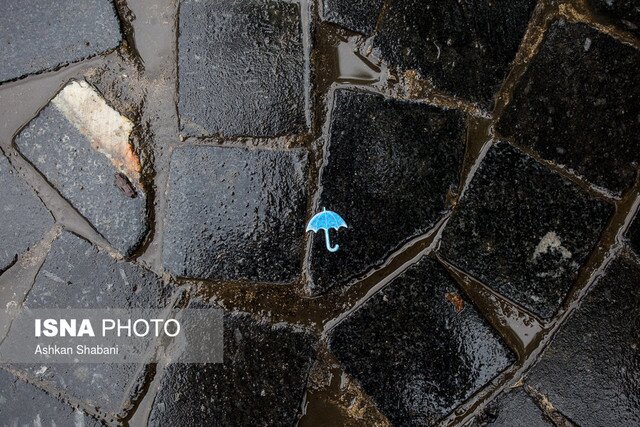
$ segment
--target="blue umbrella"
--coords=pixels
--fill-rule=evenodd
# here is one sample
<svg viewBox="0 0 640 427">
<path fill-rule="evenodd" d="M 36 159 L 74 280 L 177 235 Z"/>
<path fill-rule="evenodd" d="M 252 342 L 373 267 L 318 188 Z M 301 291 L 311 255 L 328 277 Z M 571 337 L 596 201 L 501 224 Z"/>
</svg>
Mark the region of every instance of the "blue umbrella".
<svg viewBox="0 0 640 427">
<path fill-rule="evenodd" d="M 329 235 L 329 230 L 332 228 L 336 230 L 342 227 L 347 227 L 346 221 L 333 211 L 327 211 L 324 207 L 322 211 L 311 218 L 306 229 L 307 232 L 312 231 L 316 233 L 320 230 L 325 230 L 325 242 L 328 251 L 335 252 L 339 249 L 339 245 L 331 246 Z"/>
</svg>

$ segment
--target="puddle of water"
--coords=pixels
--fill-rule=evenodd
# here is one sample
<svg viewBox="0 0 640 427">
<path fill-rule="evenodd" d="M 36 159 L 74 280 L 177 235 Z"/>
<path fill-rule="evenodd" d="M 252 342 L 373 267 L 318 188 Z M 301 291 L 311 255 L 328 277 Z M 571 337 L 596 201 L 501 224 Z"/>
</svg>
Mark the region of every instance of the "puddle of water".
<svg viewBox="0 0 640 427">
<path fill-rule="evenodd" d="M 369 84 L 381 81 L 381 77 L 382 69 L 360 54 L 355 48 L 355 43 L 351 40 L 341 40 L 336 47 L 336 62 L 338 65 L 338 74 L 335 81 L 365 84 Z"/>
</svg>

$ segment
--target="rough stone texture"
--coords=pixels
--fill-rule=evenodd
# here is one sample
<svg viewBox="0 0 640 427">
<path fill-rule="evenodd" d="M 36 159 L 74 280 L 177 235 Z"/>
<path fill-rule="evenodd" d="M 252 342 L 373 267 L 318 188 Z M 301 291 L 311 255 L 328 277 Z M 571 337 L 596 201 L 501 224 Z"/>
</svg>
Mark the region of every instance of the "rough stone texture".
<svg viewBox="0 0 640 427">
<path fill-rule="evenodd" d="M 444 110 L 423 104 L 390 99 L 376 94 L 352 90 L 336 90 L 327 149 L 329 158 L 321 171 L 321 194 L 318 207 L 334 211 L 341 215 L 349 226 L 336 232 L 331 230 L 331 241 L 340 245 L 340 249 L 334 253 L 327 252 L 323 230 L 314 236 L 310 258 L 311 293 L 318 294 L 337 284 L 344 284 L 383 263 L 391 253 L 411 239 L 430 230 L 443 215 L 447 207 L 447 193 L 457 188 L 464 151 L 465 128 L 463 115 L 458 112 Z"/>
<path fill-rule="evenodd" d="M 146 215 L 146 195 L 133 173 L 139 170 L 139 163 L 129 144 L 126 131 L 134 125 L 107 106 L 103 99 L 85 82 L 72 81 L 19 133 L 15 140 L 16 147 L 40 172 L 55 189 L 78 210 L 115 249 L 125 256 L 130 256 L 147 232 Z M 112 137 L 114 144 L 119 143 L 124 147 L 98 146 Z M 124 158 L 116 168 L 117 154 Z M 100 151 L 118 150 L 105 154 Z M 116 132 L 121 132 L 120 139 L 115 136 Z M 102 122 L 103 128 L 94 125 Z M 92 99 L 81 99 L 87 95 Z M 79 98 L 86 103 L 76 102 Z M 103 103 L 96 106 L 95 101 Z M 69 100 L 76 105 L 69 105 Z M 127 177 L 122 171 L 132 176 Z"/>
<path fill-rule="evenodd" d="M 629 31 L 636 35 L 640 35 L 640 4 L 635 0 L 587 0 L 588 4 L 595 13 L 597 15 L 611 22 L 624 30 Z"/>
<path fill-rule="evenodd" d="M 490 149 L 449 221 L 442 235 L 441 252 L 446 259 L 500 293 L 545 319 L 551 317 L 562 303 L 578 272 L 597 242 L 601 233 L 613 211 L 613 207 L 601 201 L 590 198 L 573 184 L 517 150 L 504 143 L 498 143 Z"/>
<path fill-rule="evenodd" d="M 352 31 L 361 33 L 365 35 L 370 35 L 375 29 L 376 25 L 384 0 L 323 0 L 323 16 L 324 20 L 334 23 Z"/>
<path fill-rule="evenodd" d="M 49 309 L 58 308 L 81 309 L 115 308 L 160 309 L 168 306 L 172 292 L 172 287 L 161 282 L 160 278 L 136 265 L 116 260 L 106 253 L 99 251 L 88 242 L 73 234 L 65 232 L 54 241 L 49 254 L 39 272 L 24 305 L 31 309 Z M 70 394 L 105 413 L 122 415 L 140 388 L 146 368 L 138 364 L 51 364 L 43 374 L 35 374 L 41 370 L 41 365 L 19 366 L 32 376 Z"/>
<path fill-rule="evenodd" d="M 2 60 L 0 67 L 0 82 L 16 79 L 31 74 L 54 69 L 66 64 L 91 57 L 117 47 L 121 40 L 120 27 L 114 6 L 110 0 L 57 0 L 54 7 L 49 1 L 37 0 L 3 0 L 0 18 L 0 56 Z"/>
<path fill-rule="evenodd" d="M 18 256 L 42 239 L 43 235 L 53 226 L 54 220 L 32 188 L 27 185 L 18 175 L 7 159 L 0 152 L 0 214 L 2 218 L 0 224 L 0 274 L 14 263 Z"/>
<path fill-rule="evenodd" d="M 529 374 L 528 384 L 548 397 L 555 408 L 578 425 L 589 426 L 599 425 L 616 426 L 640 425 L 640 359 L 638 349 L 640 341 L 640 265 L 623 255 L 614 261 L 607 269 L 606 273 L 584 299 L 580 306 L 560 329 L 538 363 Z"/>
<path fill-rule="evenodd" d="M 450 412 L 467 398 L 486 384 L 515 360 L 513 355 L 456 286 L 453 280 L 436 260 L 424 257 L 341 322 L 330 334 L 329 341 L 330 348 L 346 369 L 362 386 L 394 425 L 431 425 Z M 462 309 L 453 302 L 462 303 Z"/>
<path fill-rule="evenodd" d="M 179 83 L 179 110 L 182 130 L 188 135 L 200 135 L 251 136 L 266 137 L 304 131 L 307 127 L 305 100 L 305 65 L 300 6 L 297 2 L 257 0 L 222 0 L 210 1 L 182 0 L 180 4 L 178 73 Z"/>
<path fill-rule="evenodd" d="M 201 365 L 170 364 L 160 383 L 160 387 L 151 412 L 149 425 L 272 425 L 276 426 L 295 425 L 301 412 L 308 375 L 315 356 L 315 340 L 312 335 L 304 330 L 282 324 L 273 325 L 253 320 L 248 314 L 226 313 L 224 320 L 224 363 Z"/>
<path fill-rule="evenodd" d="M 403 70 L 416 69 L 422 76 L 431 80 L 437 89 L 477 103 L 484 108 L 491 108 L 493 100 L 509 70 L 524 35 L 536 1 L 532 0 L 496 2 L 491 0 L 390 0 L 388 8 L 384 13 L 380 29 L 373 42 L 383 59 Z"/>
<path fill-rule="evenodd" d="M 0 424 L 4 426 L 21 426 L 25 425 L 44 426 L 69 426 L 73 425 L 92 426 L 100 426 L 97 420 L 89 417 L 80 411 L 74 409 L 33 386 L 19 380 L 5 370 L 0 370 Z"/>
<path fill-rule="evenodd" d="M 307 176 L 306 152 L 302 150 L 281 151 L 205 146 L 191 146 L 176 148 L 172 154 L 163 246 L 163 266 L 175 276 L 196 278 L 230 280 L 250 280 L 264 282 L 291 282 L 301 275 L 304 249 L 304 230 L 307 206 L 307 191 L 305 187 Z"/>
<path fill-rule="evenodd" d="M 497 129 L 500 134 L 513 137 L 517 143 L 531 148 L 541 156 L 566 167 L 595 185 L 611 190 L 615 194 L 619 194 L 635 181 L 640 159 L 640 88 L 637 71 L 640 67 L 640 51 L 618 41 L 583 24 L 570 24 L 558 20 L 549 30 L 539 52 L 516 87 L 513 98 L 500 120 Z"/>
<path fill-rule="evenodd" d="M 640 255 L 640 214 L 636 213 L 636 215 L 625 234 L 630 246 L 636 253 Z"/>
<path fill-rule="evenodd" d="M 521 387 L 517 389 L 508 392 L 489 404 L 475 420 L 471 425 L 476 426 L 507 427 L 521 426 L 534 427 L 553 427 L 554 425 L 543 413 L 540 409 Z"/>
</svg>

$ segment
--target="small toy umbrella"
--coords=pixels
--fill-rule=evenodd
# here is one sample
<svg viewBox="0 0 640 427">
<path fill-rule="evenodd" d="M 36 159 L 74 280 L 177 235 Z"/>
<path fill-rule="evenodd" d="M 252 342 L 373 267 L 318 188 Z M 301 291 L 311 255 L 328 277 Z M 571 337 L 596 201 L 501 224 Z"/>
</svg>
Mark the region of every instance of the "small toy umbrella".
<svg viewBox="0 0 640 427">
<path fill-rule="evenodd" d="M 316 233 L 320 230 L 325 230 L 325 242 L 328 251 L 335 252 L 339 249 L 339 245 L 331 246 L 329 234 L 329 230 L 332 228 L 336 230 L 342 227 L 347 227 L 346 221 L 333 211 L 328 211 L 323 207 L 323 211 L 318 213 L 312 217 L 307 226 L 306 230 L 307 232 L 312 231 Z"/>
</svg>

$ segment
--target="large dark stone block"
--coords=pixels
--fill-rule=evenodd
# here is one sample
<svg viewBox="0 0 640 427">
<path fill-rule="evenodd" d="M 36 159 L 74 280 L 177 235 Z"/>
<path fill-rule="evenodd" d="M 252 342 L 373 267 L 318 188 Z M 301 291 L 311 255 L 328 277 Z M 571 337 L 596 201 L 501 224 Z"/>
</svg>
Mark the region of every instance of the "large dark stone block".
<svg viewBox="0 0 640 427">
<path fill-rule="evenodd" d="M 273 325 L 258 321 L 243 313 L 227 313 L 224 318 L 224 363 L 202 365 L 170 364 L 160 382 L 158 394 L 155 398 L 149 424 L 154 426 L 177 425 L 251 425 L 287 426 L 296 425 L 302 409 L 308 375 L 315 356 L 316 339 L 304 329 L 283 324 Z"/>
<path fill-rule="evenodd" d="M 129 139 L 134 125 L 131 121 L 112 109 L 95 89 L 83 81 L 70 81 L 15 138 L 16 147 L 63 197 L 71 203 L 116 250 L 125 256 L 131 255 L 141 242 L 147 231 L 146 211 L 147 207 L 146 193 L 140 182 L 140 164 Z"/>
<path fill-rule="evenodd" d="M 6 157 L 0 154 L 0 210 L 2 217 L 0 224 L 0 274 L 17 259 L 17 257 L 43 238 L 44 234 L 53 226 L 54 220 L 32 188 L 27 185 L 18 175 L 16 170 L 12 167 Z"/>
<path fill-rule="evenodd" d="M 38 273 L 33 286 L 26 299 L 24 306 L 30 309 L 134 309 L 157 310 L 157 315 L 170 304 L 173 288 L 165 284 L 154 274 L 134 264 L 116 260 L 106 253 L 99 251 L 87 241 L 71 233 L 65 232 L 54 241 L 50 252 Z M 120 364 L 86 364 L 82 363 L 46 364 L 43 372 L 43 364 L 15 366 L 26 372 L 29 376 L 66 393 L 107 414 L 123 416 L 141 391 L 147 367 L 141 364 L 128 363 Z"/>
<path fill-rule="evenodd" d="M 624 254 L 612 262 L 605 274 L 583 300 L 580 306 L 559 330 L 537 364 L 528 375 L 528 384 L 548 397 L 551 404 L 564 415 L 579 425 L 588 426 L 602 425 L 611 426 L 625 426 L 640 425 L 640 358 L 638 350 L 640 343 L 640 266 Z"/>
<path fill-rule="evenodd" d="M 242 0 L 220 0 L 212 1 L 182 0 L 180 6 L 178 50 L 179 110 L 182 130 L 188 135 L 209 135 L 269 137 L 305 131 L 307 127 L 305 91 L 305 59 L 300 5 L 294 1 Z"/>
<path fill-rule="evenodd" d="M 491 109 L 494 98 L 507 74 L 524 35 L 536 1 L 530 0 L 496 2 L 492 0 L 390 0 L 382 20 L 381 27 L 374 40 L 374 47 L 378 48 L 382 58 L 392 65 L 404 70 L 417 70 L 423 77 L 431 80 L 436 88 L 460 98 L 476 102 L 483 108 Z"/>
<path fill-rule="evenodd" d="M 637 81 L 640 67 L 640 51 L 618 41 L 583 24 L 574 24 L 558 21 L 552 25 L 538 53 L 515 89 L 513 98 L 500 119 L 496 129 L 502 136 L 512 136 L 518 144 L 531 148 L 542 157 L 564 166 L 597 186 L 605 188 L 618 195 L 635 182 L 640 160 L 640 86 Z"/>
<path fill-rule="evenodd" d="M 31 385 L 17 379 L 4 370 L 0 370 L 0 424 L 4 426 L 21 426 L 25 425 L 44 426 L 97 426 L 101 425 L 98 421 L 73 408 Z"/>
<path fill-rule="evenodd" d="M 264 282 L 292 282 L 301 275 L 304 249 L 304 228 L 307 206 L 307 156 L 304 150 L 279 151 L 205 146 L 190 146 L 175 149 L 172 156 L 170 173 L 163 248 L 163 266 L 175 276 L 197 278 L 227 280 L 250 280 Z"/>
<path fill-rule="evenodd" d="M 384 0 L 323 0 L 323 17 L 326 21 L 334 23 L 352 31 L 361 33 L 365 35 L 370 35 L 375 30 L 377 21 L 384 2 Z"/>
<path fill-rule="evenodd" d="M 452 110 L 445 110 L 424 104 L 390 99 L 378 94 L 341 88 L 335 92 L 328 140 L 326 162 L 321 171 L 321 193 L 318 207 L 338 212 L 349 226 L 336 232 L 331 229 L 331 240 L 341 247 L 336 253 L 329 253 L 325 247 L 324 232 L 314 235 L 309 263 L 311 282 L 308 287 L 313 294 L 320 293 L 337 284 L 344 284 L 383 264 L 391 254 L 412 239 L 431 230 L 448 208 L 447 195 L 457 189 L 464 152 L 465 124 L 463 114 Z"/>
<path fill-rule="evenodd" d="M 572 183 L 507 144 L 499 142 L 489 150 L 443 232 L 440 252 L 445 258 L 464 271 L 484 282 L 490 287 L 544 319 L 550 318 L 561 305 L 577 274 L 596 244 L 613 211 L 613 207 L 584 193 Z"/>
<path fill-rule="evenodd" d="M 54 4 L 46 0 L 3 0 L 0 18 L 0 82 L 19 78 L 31 74 L 54 69 L 67 64 L 85 59 L 115 48 L 119 45 L 121 40 L 120 26 L 112 0 L 57 0 Z"/>
<path fill-rule="evenodd" d="M 424 257 L 348 316 L 330 332 L 329 341 L 330 348 L 345 368 L 362 386 L 364 390 L 394 425 L 433 425 L 493 379 L 499 373 L 515 361 L 515 357 L 457 287 L 454 281 L 436 260 Z"/>
</svg>

